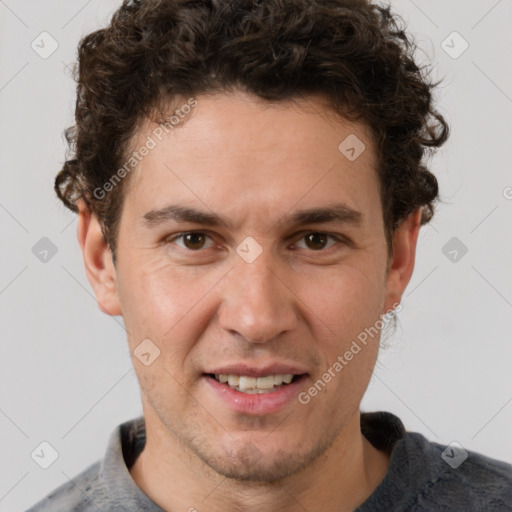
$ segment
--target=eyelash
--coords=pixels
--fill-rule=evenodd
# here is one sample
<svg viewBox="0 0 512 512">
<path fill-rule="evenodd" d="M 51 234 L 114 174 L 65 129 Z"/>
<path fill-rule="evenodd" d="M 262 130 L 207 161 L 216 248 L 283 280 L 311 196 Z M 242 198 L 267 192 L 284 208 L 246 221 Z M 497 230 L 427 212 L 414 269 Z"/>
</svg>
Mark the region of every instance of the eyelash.
<svg viewBox="0 0 512 512">
<path fill-rule="evenodd" d="M 313 250 L 315 249 L 310 249 L 310 251 L 315 252 L 325 252 L 338 244 L 347 245 L 351 244 L 350 240 L 344 237 L 337 237 L 328 233 L 320 231 L 308 231 L 303 233 L 299 240 L 303 240 L 307 235 L 314 234 L 326 235 L 329 238 L 337 242 L 328 247 L 321 249 Z M 205 232 L 201 231 L 186 231 L 188 232 L 183 232 L 168 238 L 164 241 L 166 245 L 169 244 L 174 243 L 176 240 L 181 239 L 187 235 L 193 234 L 197 234 L 202 235 L 208 238 L 213 242 L 212 238 Z M 203 251 L 207 249 L 203 248 L 195 250 L 186 248 L 187 247 L 178 246 L 182 249 L 188 252 L 194 253 L 194 252 L 198 253 Z"/>
</svg>

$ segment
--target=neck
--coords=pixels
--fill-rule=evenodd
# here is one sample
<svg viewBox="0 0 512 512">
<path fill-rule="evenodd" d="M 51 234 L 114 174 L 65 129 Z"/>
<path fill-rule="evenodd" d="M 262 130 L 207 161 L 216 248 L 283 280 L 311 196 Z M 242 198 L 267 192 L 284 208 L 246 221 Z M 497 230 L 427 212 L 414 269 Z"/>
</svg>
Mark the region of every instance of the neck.
<svg viewBox="0 0 512 512">
<path fill-rule="evenodd" d="M 310 511 L 351 511 L 368 498 L 387 472 L 389 458 L 386 454 L 375 449 L 361 433 L 359 424 L 360 420 L 358 411 L 325 453 L 320 456 L 307 468 L 279 482 L 267 483 L 237 481 L 220 475 L 204 464 L 199 458 L 171 436 L 151 413 L 146 417 L 146 445 L 130 470 L 131 476 L 139 487 L 156 503 L 166 511 L 182 510 L 219 512 L 224 510 L 251 512 L 265 510 L 271 512 L 285 512 L 303 509 Z"/>
</svg>

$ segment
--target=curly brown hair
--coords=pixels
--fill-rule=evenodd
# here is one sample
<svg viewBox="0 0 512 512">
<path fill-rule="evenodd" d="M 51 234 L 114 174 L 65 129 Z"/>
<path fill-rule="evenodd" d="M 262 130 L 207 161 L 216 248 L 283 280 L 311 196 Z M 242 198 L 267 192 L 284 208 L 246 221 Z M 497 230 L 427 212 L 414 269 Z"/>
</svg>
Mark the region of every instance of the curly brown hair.
<svg viewBox="0 0 512 512">
<path fill-rule="evenodd" d="M 68 208 L 77 212 L 76 200 L 82 198 L 101 223 L 103 234 L 115 259 L 116 240 L 127 178 L 100 199 L 93 192 L 108 181 L 125 160 L 130 144 L 143 121 L 180 97 L 238 90 L 254 94 L 267 102 L 277 102 L 320 93 L 327 97 L 332 110 L 349 120 L 362 122 L 369 127 L 377 157 L 383 215 L 387 241 L 391 254 L 393 232 L 410 213 L 422 207 L 422 225 L 431 219 L 438 194 L 437 179 L 422 162 L 425 152 L 441 146 L 448 137 L 449 128 L 443 117 L 433 107 L 432 90 L 439 84 L 428 81 L 428 69 L 417 65 L 413 57 L 417 47 L 412 37 L 404 31 L 403 20 L 386 5 L 373 4 L 368 0 L 126 0 L 113 16 L 109 25 L 84 37 L 79 44 L 78 56 L 75 125 L 65 130 L 70 155 L 55 180 L 55 192 Z"/>
</svg>

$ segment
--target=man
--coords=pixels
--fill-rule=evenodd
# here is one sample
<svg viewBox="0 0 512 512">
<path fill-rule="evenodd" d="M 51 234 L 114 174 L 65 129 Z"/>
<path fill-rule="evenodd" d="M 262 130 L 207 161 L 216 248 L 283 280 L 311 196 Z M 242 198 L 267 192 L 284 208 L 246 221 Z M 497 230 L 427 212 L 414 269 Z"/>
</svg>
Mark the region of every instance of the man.
<svg viewBox="0 0 512 512">
<path fill-rule="evenodd" d="M 113 433 L 105 457 L 40 502 L 30 510 L 267 511 L 512 510 L 512 466 L 472 452 L 456 469 L 442 459 L 444 447 L 406 430 L 398 418 L 389 413 L 360 413 L 360 404 L 376 363 L 381 329 L 390 320 L 412 275 L 419 227 L 430 220 L 438 191 L 436 179 L 421 162 L 427 147 L 441 147 L 448 135 L 448 125 L 431 104 L 431 85 L 414 62 L 412 45 L 390 10 L 361 0 L 217 1 L 150 0 L 124 3 L 107 26 L 80 42 L 76 126 L 67 132 L 73 153 L 56 179 L 56 194 L 79 216 L 78 235 L 86 272 L 103 313 L 123 316 L 145 416 L 120 425 Z"/>
</svg>

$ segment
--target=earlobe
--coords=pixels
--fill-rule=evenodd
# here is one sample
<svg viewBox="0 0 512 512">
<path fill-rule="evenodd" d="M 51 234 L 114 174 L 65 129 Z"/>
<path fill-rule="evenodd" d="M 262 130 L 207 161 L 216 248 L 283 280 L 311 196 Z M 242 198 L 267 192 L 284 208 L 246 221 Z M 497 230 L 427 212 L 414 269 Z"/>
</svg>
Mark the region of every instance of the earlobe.
<svg viewBox="0 0 512 512">
<path fill-rule="evenodd" d="M 112 316 L 121 315 L 121 309 L 117 293 L 116 276 L 116 271 L 112 259 L 112 254 L 104 238 L 101 230 L 101 226 L 97 218 L 91 211 L 83 199 L 81 199 L 76 202 L 79 212 L 77 234 L 82 253 L 86 274 L 89 281 L 94 290 L 98 306 L 102 312 Z"/>
<path fill-rule="evenodd" d="M 399 304 L 404 291 L 410 280 L 414 269 L 417 241 L 421 224 L 421 215 L 422 209 L 420 208 L 409 215 L 396 230 L 393 236 L 393 254 L 389 263 L 389 267 L 386 280 L 386 297 L 384 307 L 384 313 L 388 312 Z"/>
</svg>

